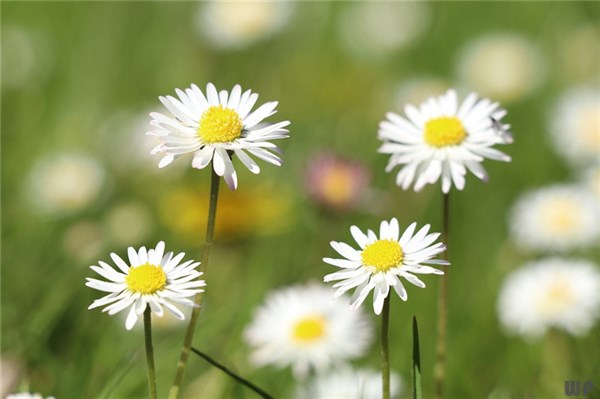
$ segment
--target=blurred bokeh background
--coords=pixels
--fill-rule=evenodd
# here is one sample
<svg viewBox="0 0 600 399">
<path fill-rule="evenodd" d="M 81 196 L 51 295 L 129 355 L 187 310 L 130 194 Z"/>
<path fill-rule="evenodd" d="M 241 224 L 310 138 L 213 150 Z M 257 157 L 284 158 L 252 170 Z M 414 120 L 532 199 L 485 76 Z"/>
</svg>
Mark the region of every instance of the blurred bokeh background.
<svg viewBox="0 0 600 399">
<path fill-rule="evenodd" d="M 375 228 L 380 220 L 398 217 L 403 227 L 414 220 L 440 231 L 441 191 L 437 184 L 417 193 L 395 187 L 394 175 L 383 172 L 388 157 L 377 153 L 377 127 L 387 111 L 402 113 L 403 106 L 456 87 L 462 97 L 472 90 L 501 103 L 509 110 L 505 120 L 513 126 L 515 144 L 501 148 L 514 158 L 510 164 L 485 162 L 492 179 L 486 184 L 469 175 L 464 192 L 451 193 L 451 268 L 447 398 L 563 398 L 564 380 L 592 380 L 600 387 L 598 307 L 583 316 L 590 322 L 581 332 L 553 327 L 532 335 L 501 323 L 498 299 L 507 277 L 527 263 L 558 255 L 567 269 L 574 260 L 591 263 L 598 279 L 599 110 L 600 2 L 317 3 L 3 2 L 1 20 L 2 48 L 2 342 L 2 393 L 31 390 L 60 398 L 144 398 L 146 390 L 142 331 L 126 332 L 122 319 L 86 309 L 99 294 L 84 286 L 84 277 L 94 274 L 87 268 L 113 251 L 124 256 L 127 246 L 154 246 L 158 240 L 199 260 L 206 221 L 209 172 L 193 170 L 187 157 L 159 171 L 149 152 L 155 142 L 147 136 L 149 112 L 163 109 L 157 98 L 194 83 L 203 88 L 208 81 L 225 90 L 237 83 L 260 94 L 259 102 L 280 101 L 274 121 L 291 120 L 291 138 L 279 142 L 285 151 L 284 167 L 264 166 L 259 176 L 238 168 L 240 183 L 236 193 L 222 185 L 217 224 L 217 240 L 207 278 L 208 288 L 194 344 L 278 397 L 292 397 L 298 388 L 290 370 L 252 366 L 243 332 L 269 290 L 319 280 L 334 269 L 320 260 L 333 254 L 328 241 L 351 241 L 348 227 Z M 410 394 L 411 316 L 416 315 L 420 324 L 425 398 L 431 395 L 438 279 L 431 277 L 425 290 L 410 286 L 406 304 L 394 297 L 391 320 L 392 369 L 403 378 L 402 398 Z M 540 226 L 514 227 L 523 219 L 514 207 L 526 194 L 552 185 L 567 186 L 592 204 L 590 212 L 565 200 L 548 212 L 564 215 L 557 227 L 542 217 Z M 190 358 L 184 395 L 188 398 L 254 397 L 199 358 Z M 164 397 L 172 379 L 185 326 L 163 319 L 154 327 L 160 397 Z M 377 369 L 380 364 L 377 343 L 353 366 Z M 549 239 L 521 239 L 548 230 Z M 367 312 L 376 329 L 377 317 Z M 575 230 L 586 239 L 572 238 Z M 551 245 L 566 240 L 574 245 Z"/>
</svg>

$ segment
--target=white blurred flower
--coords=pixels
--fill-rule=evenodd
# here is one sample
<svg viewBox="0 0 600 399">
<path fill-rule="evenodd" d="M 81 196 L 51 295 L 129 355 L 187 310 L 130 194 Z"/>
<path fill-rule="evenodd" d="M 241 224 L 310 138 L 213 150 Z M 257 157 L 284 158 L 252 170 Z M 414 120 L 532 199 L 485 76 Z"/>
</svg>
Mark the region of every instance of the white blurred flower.
<svg viewBox="0 0 600 399">
<path fill-rule="evenodd" d="M 382 385 L 381 372 L 368 369 L 355 370 L 345 367 L 326 374 L 317 376 L 308 384 L 299 387 L 296 396 L 297 399 L 382 399 Z M 395 373 L 391 373 L 390 380 L 391 397 L 393 398 L 398 396 L 401 390 L 401 378 Z"/>
<path fill-rule="evenodd" d="M 258 41 L 272 36 L 287 25 L 293 13 L 295 7 L 292 2 L 284 1 L 277 1 L 259 2 L 246 0 L 233 2 L 225 1 L 209 1 L 201 4 L 195 18 L 196 29 L 203 35 L 208 38 L 214 47 L 226 49 L 234 49 L 246 47 Z"/>
<path fill-rule="evenodd" d="M 598 162 L 600 154 L 600 90 L 596 87 L 576 87 L 568 91 L 561 96 L 554 108 L 551 115 L 550 128 L 556 151 L 574 164 L 588 164 L 594 162 Z"/>
<path fill-rule="evenodd" d="M 581 176 L 583 185 L 586 189 L 590 190 L 598 198 L 600 198 L 600 164 L 597 164 L 584 170 Z"/>
<path fill-rule="evenodd" d="M 36 162 L 29 173 L 26 192 L 30 200 L 36 208 L 45 213 L 58 215 L 75 213 L 89 206 L 96 200 L 102 189 L 105 177 L 105 172 L 102 166 L 94 159 L 89 156 L 78 153 L 61 153 L 48 156 Z"/>
<path fill-rule="evenodd" d="M 440 78 L 424 76 L 402 82 L 396 89 L 396 99 L 397 109 L 403 109 L 406 104 L 419 104 L 425 101 L 433 95 L 439 95 L 445 93 L 449 88 L 449 84 Z"/>
<path fill-rule="evenodd" d="M 108 232 L 108 236 L 117 244 L 127 244 L 134 245 L 143 241 L 149 234 L 152 230 L 154 217 L 150 210 L 143 203 L 130 201 L 119 204 L 110 209 L 104 220 L 104 225 Z"/>
<path fill-rule="evenodd" d="M 430 17 L 429 5 L 422 2 L 383 2 L 368 1 L 364 2 L 345 3 L 339 26 L 339 33 L 343 44 L 351 54 L 364 57 L 385 55 L 405 47 L 425 32 L 429 25 Z"/>
<path fill-rule="evenodd" d="M 372 335 L 372 327 L 363 313 L 351 311 L 343 302 L 332 300 L 330 290 L 316 283 L 312 283 L 305 285 L 297 285 L 278 290 L 270 293 L 261 307 L 256 311 L 254 319 L 243 335 L 252 348 L 251 361 L 260 366 L 271 364 L 280 368 L 290 366 L 297 377 L 304 377 L 312 369 L 323 371 L 336 364 L 363 355 L 371 341 Z"/>
<path fill-rule="evenodd" d="M 498 312 L 501 323 L 509 332 L 532 337 L 543 335 L 551 327 L 563 329 L 576 336 L 584 335 L 593 326 L 600 315 L 600 273 L 598 265 L 585 260 L 558 258 L 550 258 L 528 263 L 510 274 L 504 281 L 498 300 Z"/>
<path fill-rule="evenodd" d="M 597 199 L 589 190 L 573 185 L 554 185 L 525 193 L 514 205 L 509 218 L 509 226 L 515 242 L 522 247 L 536 250 L 560 252 L 590 246 L 597 244 L 600 233 L 600 210 Z"/>
<path fill-rule="evenodd" d="M 371 291 L 373 291 L 373 309 L 376 314 L 380 314 L 385 300 L 388 296 L 392 286 L 396 293 L 403 301 L 407 301 L 407 292 L 402 283 L 401 278 L 420 288 L 425 288 L 425 283 L 414 274 L 434 274 L 441 275 L 445 272 L 426 265 L 450 265 L 448 261 L 433 258 L 447 249 L 444 243 L 439 242 L 434 244 L 440 233 L 429 233 L 430 225 L 425 225 L 415 235 L 416 223 L 412 223 L 401 233 L 397 218 L 392 218 L 390 222 L 382 221 L 380 227 L 379 238 L 371 229 L 364 233 L 355 225 L 350 228 L 351 233 L 359 248 L 358 250 L 345 243 L 332 241 L 330 246 L 344 258 L 343 259 L 323 258 L 325 262 L 342 270 L 324 276 L 324 282 L 337 281 L 332 287 L 336 289 L 334 299 L 348 291 L 354 289 L 350 304 L 351 308 L 355 310 L 359 308 Z"/>
<path fill-rule="evenodd" d="M 458 73 L 464 85 L 480 93 L 485 96 L 490 97 L 506 102 L 517 100 L 533 92 L 543 81 L 544 73 L 542 57 L 538 49 L 528 40 L 514 34 L 495 34 L 476 39 L 472 42 L 468 43 L 460 55 L 458 62 Z"/>
<path fill-rule="evenodd" d="M 6 396 L 6 399 L 56 399 L 53 397 L 45 397 L 40 394 L 36 393 L 31 393 L 23 392 L 25 393 L 20 393 L 10 394 Z"/>
<path fill-rule="evenodd" d="M 9 354 L 3 353 L 0 357 L 0 397 L 5 398 L 18 384 L 22 366 L 21 361 L 17 358 Z"/>
<path fill-rule="evenodd" d="M 455 90 L 449 90 L 446 94 L 436 97 L 431 97 L 418 108 L 410 104 L 405 105 L 405 118 L 391 111 L 386 114 L 386 119 L 379 124 L 378 138 L 384 142 L 377 151 L 391 155 L 385 171 L 390 172 L 399 164 L 401 168 L 396 177 L 396 184 L 406 190 L 414 183 L 414 191 L 420 191 L 425 185 L 435 183 L 440 179 L 443 193 L 448 193 L 453 185 L 460 191 L 464 188 L 467 170 L 483 181 L 487 181 L 488 175 L 481 163 L 485 158 L 507 162 L 511 160 L 509 156 L 492 147 L 497 144 L 507 144 L 512 142 L 512 136 L 509 130 L 510 126 L 501 120 L 507 113 L 498 103 L 485 99 L 479 99 L 477 94 L 471 92 L 460 104 Z"/>
</svg>

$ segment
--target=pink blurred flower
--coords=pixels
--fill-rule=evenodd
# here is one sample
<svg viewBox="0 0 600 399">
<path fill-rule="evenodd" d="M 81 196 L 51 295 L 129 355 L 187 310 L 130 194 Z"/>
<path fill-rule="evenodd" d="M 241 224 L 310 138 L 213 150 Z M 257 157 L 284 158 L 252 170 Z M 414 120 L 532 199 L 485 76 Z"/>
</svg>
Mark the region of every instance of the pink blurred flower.
<svg viewBox="0 0 600 399">
<path fill-rule="evenodd" d="M 365 166 L 360 162 L 341 158 L 333 154 L 327 153 L 321 153 L 314 156 L 310 162 L 306 172 L 305 185 L 310 198 L 321 205 L 336 211 L 344 211 L 357 207 L 363 197 L 371 179 L 370 174 Z"/>
</svg>

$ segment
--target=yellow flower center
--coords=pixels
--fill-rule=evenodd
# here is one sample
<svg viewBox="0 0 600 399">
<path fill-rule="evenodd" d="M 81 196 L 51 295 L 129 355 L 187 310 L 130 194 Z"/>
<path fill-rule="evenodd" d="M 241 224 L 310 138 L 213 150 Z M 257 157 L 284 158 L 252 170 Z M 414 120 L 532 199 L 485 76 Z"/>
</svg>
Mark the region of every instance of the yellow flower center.
<svg viewBox="0 0 600 399">
<path fill-rule="evenodd" d="M 163 289 L 166 285 L 167 278 L 165 273 L 162 268 L 162 267 L 149 264 L 145 264 L 134 268 L 131 268 L 126 278 L 126 283 L 130 291 L 143 294 L 152 294 Z"/>
<path fill-rule="evenodd" d="M 460 144 L 466 138 L 466 131 L 461 121 L 455 117 L 439 117 L 427 121 L 425 125 L 424 138 L 426 142 L 430 145 L 438 148 Z"/>
<path fill-rule="evenodd" d="M 198 136 L 206 143 L 226 143 L 231 142 L 240 137 L 242 130 L 242 120 L 236 111 L 219 105 L 220 106 L 212 106 L 205 111 L 201 116 L 198 129 Z"/>
<path fill-rule="evenodd" d="M 403 259 L 403 252 L 399 242 L 392 240 L 379 240 L 366 246 L 361 255 L 363 264 L 369 266 L 375 267 L 378 272 L 383 272 L 388 270 L 401 264 Z"/>
<path fill-rule="evenodd" d="M 575 232 L 579 224 L 579 218 L 580 212 L 576 204 L 565 199 L 556 198 L 544 205 L 541 210 L 541 219 L 546 228 L 551 232 L 555 234 L 569 234 Z"/>
<path fill-rule="evenodd" d="M 335 167 L 330 170 L 326 171 L 322 181 L 322 193 L 325 199 L 329 202 L 337 205 L 345 203 L 351 199 L 353 186 L 352 178 L 349 172 L 343 168 L 339 167 Z"/>
<path fill-rule="evenodd" d="M 563 311 L 568 308 L 571 303 L 573 298 L 573 294 L 570 286 L 558 281 L 556 281 L 551 285 L 540 299 L 539 305 L 539 309 L 546 314 L 551 314 Z"/>
<path fill-rule="evenodd" d="M 299 320 L 294 327 L 292 334 L 295 340 L 304 343 L 310 343 L 315 341 L 319 339 L 324 335 L 326 326 L 325 319 L 321 316 L 308 316 Z"/>
</svg>

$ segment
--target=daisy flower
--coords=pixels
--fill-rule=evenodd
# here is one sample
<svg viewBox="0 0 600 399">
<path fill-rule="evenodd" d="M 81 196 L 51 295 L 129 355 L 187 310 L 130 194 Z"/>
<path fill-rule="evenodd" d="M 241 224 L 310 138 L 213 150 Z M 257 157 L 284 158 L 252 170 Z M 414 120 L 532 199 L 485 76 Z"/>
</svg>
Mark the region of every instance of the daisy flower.
<svg viewBox="0 0 600 399">
<path fill-rule="evenodd" d="M 498 104 L 487 99 L 479 99 L 475 93 L 469 94 L 459 107 L 457 100 L 457 93 L 450 89 L 446 94 L 435 98 L 430 98 L 417 108 L 409 104 L 404 107 L 408 120 L 392 111 L 386 114 L 387 120 L 380 122 L 378 136 L 384 143 L 379 149 L 380 153 L 392 154 L 385 171 L 389 172 L 398 165 L 403 165 L 396 178 L 396 184 L 406 190 L 414 183 L 414 191 L 419 191 L 427 184 L 434 183 L 441 178 L 443 192 L 448 194 L 453 183 L 458 190 L 464 189 L 466 170 L 470 171 L 481 180 L 487 181 L 488 176 L 485 170 L 480 164 L 485 158 L 509 162 L 511 157 L 491 147 L 496 144 L 506 144 L 512 142 L 512 137 L 508 130 L 511 126 L 500 121 L 507 113 Z"/>
<path fill-rule="evenodd" d="M 354 370 L 347 367 L 342 368 L 323 375 L 316 376 L 308 385 L 300 387 L 297 391 L 296 398 L 299 399 L 382 399 L 382 383 L 381 372 L 369 369 L 364 369 Z M 401 380 L 398 374 L 392 373 L 390 377 L 391 398 L 395 398 L 399 395 L 401 388 Z"/>
<path fill-rule="evenodd" d="M 588 165 L 599 161 L 600 150 L 600 123 L 597 112 L 600 108 L 600 92 L 598 87 L 574 87 L 562 95 L 552 110 L 549 129 L 554 142 L 556 151 L 562 156 L 576 165 Z"/>
<path fill-rule="evenodd" d="M 24 392 L 22 393 L 8 394 L 6 398 L 7 399 L 55 399 L 54 397 L 50 397 L 44 398 L 45 397 L 38 393 L 32 393 Z"/>
<path fill-rule="evenodd" d="M 163 306 L 181 320 L 185 318 L 184 314 L 174 303 L 193 307 L 194 303 L 190 298 L 203 291 L 202 287 L 206 285 L 204 280 L 197 280 L 203 274 L 194 269 L 201 263 L 190 260 L 180 264 L 185 254 L 181 253 L 174 257 L 172 252 L 164 254 L 165 245 L 162 241 L 157 244 L 156 248 L 147 250 L 143 246 L 137 251 L 132 247 L 128 248 L 129 264 L 113 252 L 110 257 L 120 270 L 116 270 L 105 262 L 99 261 L 97 266 L 90 266 L 93 270 L 109 281 L 104 281 L 86 277 L 88 287 L 111 293 L 93 302 L 88 309 L 109 305 L 102 310 L 110 315 L 118 313 L 126 308 L 130 307 L 125 323 L 126 329 L 131 330 L 148 305 L 153 313 L 160 317 L 164 315 Z"/>
<path fill-rule="evenodd" d="M 165 154 L 158 164 L 160 168 L 167 166 L 180 156 L 187 153 L 193 153 L 192 167 L 202 169 L 212 162 L 212 166 L 216 174 L 223 177 L 231 189 L 237 189 L 237 174 L 232 162 L 233 154 L 253 173 L 258 174 L 260 170 L 259 165 L 248 155 L 250 154 L 276 166 L 282 166 L 282 159 L 270 151 L 281 153 L 280 149 L 269 141 L 289 137 L 288 130 L 283 128 L 289 125 L 289 121 L 274 123 L 261 123 L 264 119 L 276 113 L 277 102 L 267 102 L 251 112 L 259 96 L 247 89 L 244 93 L 239 85 L 235 85 L 230 93 L 222 89 L 219 93 L 213 84 L 209 83 L 206 89 L 206 97 L 194 83 L 184 91 L 176 88 L 178 99 L 172 96 L 158 97 L 170 113 L 169 117 L 157 112 L 149 113 L 153 120 L 149 123 L 155 128 L 146 134 L 158 136 L 162 143 L 152 150 L 153 154 L 161 152 Z"/>
<path fill-rule="evenodd" d="M 563 329 L 576 336 L 584 335 L 593 326 L 600 315 L 598 311 L 600 304 L 600 273 L 598 265 L 585 260 L 558 258 L 550 258 L 529 263 L 515 271 L 506 278 L 501 289 L 498 302 L 498 312 L 501 323 L 508 331 L 522 335 L 533 337 L 542 335 L 551 327 Z"/>
<path fill-rule="evenodd" d="M 600 234 L 600 211 L 597 198 L 590 190 L 574 185 L 553 185 L 527 193 L 518 199 L 511 212 L 509 225 L 514 241 L 524 248 L 545 251 L 563 252 L 574 249 L 588 247 L 597 244 Z"/>
<path fill-rule="evenodd" d="M 356 288 L 349 304 L 356 310 L 364 301 L 370 291 L 374 291 L 373 307 L 376 314 L 381 314 L 384 301 L 392 286 L 402 300 L 407 301 L 407 293 L 401 281 L 400 277 L 419 287 L 424 288 L 425 284 L 413 274 L 444 274 L 443 271 L 421 264 L 449 265 L 449 261 L 432 258 L 446 250 L 446 246 L 442 243 L 431 244 L 439 237 L 439 233 L 428 234 L 430 225 L 426 225 L 415 234 L 416 223 L 412 223 L 401 235 L 398 221 L 395 217 L 389 221 L 381 221 L 379 237 L 369 229 L 365 235 L 356 225 L 350 228 L 351 234 L 361 249 L 356 249 L 345 243 L 332 241 L 330 246 L 345 259 L 324 258 L 323 261 L 343 270 L 324 276 L 324 282 L 338 281 L 333 286 L 336 290 L 334 294 L 335 299 L 347 291 Z"/>
<path fill-rule="evenodd" d="M 327 288 L 315 283 L 304 285 L 297 285 L 278 290 L 269 294 L 264 303 L 257 310 L 253 321 L 244 333 L 245 339 L 253 349 L 251 360 L 257 365 L 262 366 L 270 364 L 280 367 L 290 366 L 297 377 L 306 376 L 310 369 L 322 371 L 337 363 L 363 355 L 371 342 L 372 328 L 366 316 L 361 312 L 353 312 L 338 301 L 333 300 Z"/>
</svg>

